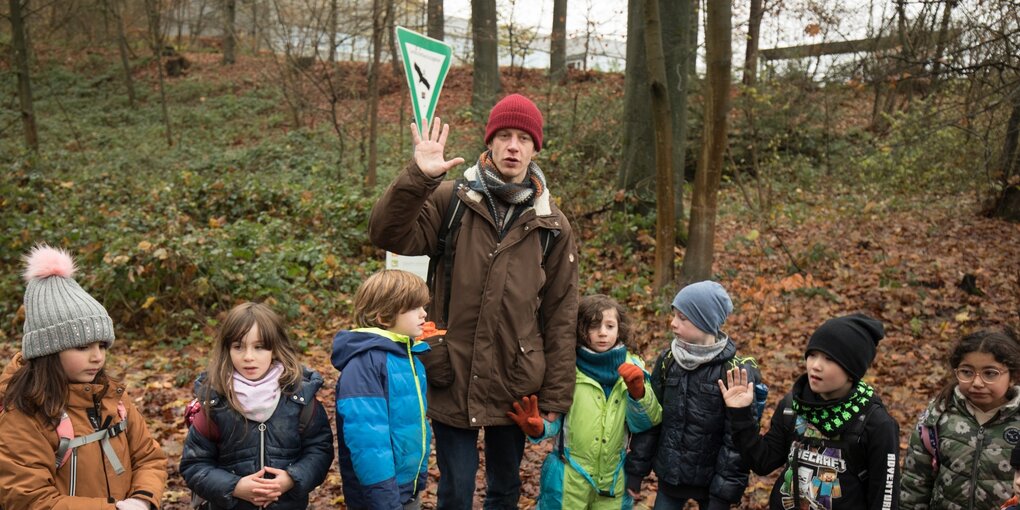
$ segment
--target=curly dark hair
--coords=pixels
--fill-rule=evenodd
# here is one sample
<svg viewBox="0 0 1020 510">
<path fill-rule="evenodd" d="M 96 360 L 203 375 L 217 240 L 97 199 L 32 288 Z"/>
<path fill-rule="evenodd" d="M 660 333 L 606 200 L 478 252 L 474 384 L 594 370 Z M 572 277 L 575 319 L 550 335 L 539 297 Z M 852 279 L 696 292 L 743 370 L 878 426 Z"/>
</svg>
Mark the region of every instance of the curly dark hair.
<svg viewBox="0 0 1020 510">
<path fill-rule="evenodd" d="M 630 326 L 627 315 L 624 309 L 614 298 L 601 294 L 597 294 L 582 297 L 579 302 L 576 333 L 578 346 L 589 347 L 588 336 L 589 330 L 599 325 L 603 319 L 603 311 L 610 309 L 616 310 L 618 321 L 618 336 L 617 341 L 630 348 L 629 340 Z"/>
<path fill-rule="evenodd" d="M 991 354 L 995 360 L 1007 367 L 1010 378 L 1014 383 L 1020 379 L 1020 341 L 1012 328 L 1006 326 L 999 329 L 977 331 L 964 337 L 955 345 L 948 358 L 950 369 L 957 369 L 964 358 L 968 353 L 977 352 Z M 935 399 L 943 407 L 949 405 L 958 382 L 950 371 L 949 380 Z"/>
</svg>

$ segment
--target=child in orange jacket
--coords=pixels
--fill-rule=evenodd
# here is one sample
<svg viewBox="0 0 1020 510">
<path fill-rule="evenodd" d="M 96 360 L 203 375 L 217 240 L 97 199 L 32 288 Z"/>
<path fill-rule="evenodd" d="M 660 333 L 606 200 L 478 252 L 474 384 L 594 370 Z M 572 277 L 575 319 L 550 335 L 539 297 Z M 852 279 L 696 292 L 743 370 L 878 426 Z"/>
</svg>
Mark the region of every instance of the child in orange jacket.
<svg viewBox="0 0 1020 510">
<path fill-rule="evenodd" d="M 78 285 L 72 277 L 75 267 L 68 253 L 45 246 L 37 246 L 27 258 L 24 332 L 21 351 L 12 359 L 0 377 L 1 406 L 0 425 L 0 507 L 9 510 L 146 510 L 158 508 L 166 482 L 166 457 L 121 384 L 106 375 L 104 368 L 107 351 L 115 341 L 112 321 L 104 307 Z"/>
</svg>

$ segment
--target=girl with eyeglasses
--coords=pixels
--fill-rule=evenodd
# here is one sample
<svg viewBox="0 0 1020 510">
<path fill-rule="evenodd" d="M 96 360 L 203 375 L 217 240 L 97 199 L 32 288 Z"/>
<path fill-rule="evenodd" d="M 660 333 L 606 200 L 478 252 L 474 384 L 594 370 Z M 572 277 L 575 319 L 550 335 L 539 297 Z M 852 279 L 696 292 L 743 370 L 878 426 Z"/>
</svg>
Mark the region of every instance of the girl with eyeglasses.
<svg viewBox="0 0 1020 510">
<path fill-rule="evenodd" d="M 1020 358 L 1020 343 L 1012 329 L 1000 331 L 982 331 L 968 335 L 958 342 L 949 357 L 952 379 L 928 406 L 911 436 L 902 472 L 901 495 L 901 508 L 948 509 L 994 509 L 1013 495 L 1013 470 L 1010 464 L 1010 452 L 1020 444 Z"/>
</svg>

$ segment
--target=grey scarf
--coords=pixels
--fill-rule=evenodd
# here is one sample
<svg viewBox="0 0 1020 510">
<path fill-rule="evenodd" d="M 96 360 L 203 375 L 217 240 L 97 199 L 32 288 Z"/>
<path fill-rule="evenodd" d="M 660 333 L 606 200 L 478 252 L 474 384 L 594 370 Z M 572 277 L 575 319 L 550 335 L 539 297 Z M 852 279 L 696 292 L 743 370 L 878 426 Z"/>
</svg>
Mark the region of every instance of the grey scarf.
<svg viewBox="0 0 1020 510">
<path fill-rule="evenodd" d="M 724 335 L 716 343 L 708 345 L 692 344 L 675 337 L 671 344 L 671 351 L 675 361 L 683 368 L 687 370 L 694 370 L 713 359 L 722 352 L 726 346 L 728 341 L 728 337 Z"/>
<path fill-rule="evenodd" d="M 503 230 L 506 219 L 512 215 L 507 213 L 512 207 L 529 203 L 544 192 L 546 184 L 544 175 L 536 163 L 532 161 L 529 166 L 527 175 L 524 181 L 520 183 L 509 183 L 505 182 L 492 160 L 492 152 L 487 150 L 480 155 L 477 165 L 479 172 L 478 180 L 468 183 L 471 189 L 481 192 L 485 196 L 499 228 Z"/>
</svg>

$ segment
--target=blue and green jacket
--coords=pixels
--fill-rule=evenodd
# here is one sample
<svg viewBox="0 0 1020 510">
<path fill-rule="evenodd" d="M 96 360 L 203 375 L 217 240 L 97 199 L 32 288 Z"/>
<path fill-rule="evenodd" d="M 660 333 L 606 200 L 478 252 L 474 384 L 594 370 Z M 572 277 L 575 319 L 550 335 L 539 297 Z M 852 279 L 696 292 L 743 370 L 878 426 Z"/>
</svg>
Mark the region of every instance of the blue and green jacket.
<svg viewBox="0 0 1020 510">
<path fill-rule="evenodd" d="M 429 348 L 423 341 L 412 345 L 411 338 L 376 328 L 339 331 L 333 339 L 332 364 L 340 371 L 335 394 L 339 463 L 346 503 L 350 508 L 398 509 L 425 488 L 432 430 L 426 420 L 426 382 L 423 364 L 413 355 L 427 352 Z"/>
<path fill-rule="evenodd" d="M 555 438 L 556 444 L 543 462 L 540 494 L 536 507 L 541 510 L 550 510 L 582 508 L 607 510 L 612 509 L 631 508 L 632 502 L 626 492 L 624 466 L 630 434 L 645 431 L 661 422 L 662 411 L 646 375 L 644 398 L 637 400 L 632 398 L 623 379 L 616 375 L 616 367 L 623 361 L 634 364 L 644 369 L 644 362 L 638 357 L 623 350 L 620 359 L 605 367 L 600 367 L 616 377 L 611 384 L 605 385 L 580 369 L 576 369 L 576 383 L 571 407 L 568 413 L 553 422 L 545 422 L 544 434 L 539 438 L 531 438 L 532 442 L 539 442 L 547 438 Z"/>
</svg>

